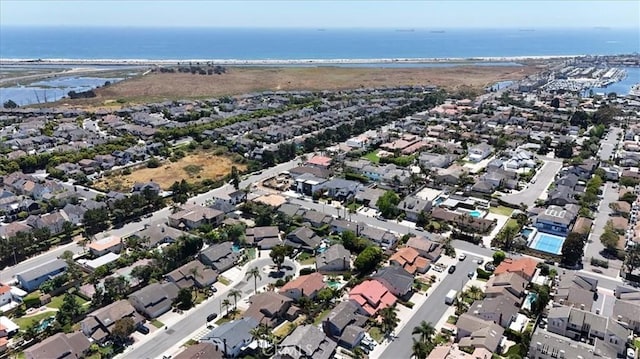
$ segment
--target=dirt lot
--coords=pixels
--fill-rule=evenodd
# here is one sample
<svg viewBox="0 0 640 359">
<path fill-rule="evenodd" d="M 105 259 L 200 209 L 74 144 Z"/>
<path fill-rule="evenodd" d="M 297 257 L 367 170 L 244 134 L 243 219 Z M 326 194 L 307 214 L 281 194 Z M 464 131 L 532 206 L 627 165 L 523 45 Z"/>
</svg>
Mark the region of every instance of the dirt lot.
<svg viewBox="0 0 640 359">
<path fill-rule="evenodd" d="M 101 179 L 94 184 L 96 188 L 104 190 L 122 190 L 129 191 L 135 182 L 145 182 L 153 180 L 166 190 L 175 182 L 184 179 L 190 182 L 199 181 L 206 179 L 218 179 L 230 173 L 233 164 L 240 170 L 244 170 L 245 166 L 241 164 L 234 164 L 229 157 L 222 156 L 218 156 L 208 153 L 200 152 L 193 154 L 189 154 L 177 162 L 165 161 L 159 168 L 149 168 L 143 167 L 133 171 L 128 175 L 114 175 Z"/>
<path fill-rule="evenodd" d="M 181 73 L 155 73 L 122 82 L 96 91 L 97 98 L 86 100 L 62 101 L 62 104 L 84 106 L 119 106 L 126 104 L 178 99 L 201 98 L 229 95 L 233 95 L 266 90 L 331 90 L 364 87 L 373 87 L 407 85 L 436 85 L 449 89 L 456 89 L 463 85 L 479 88 L 501 80 L 515 80 L 538 71 L 536 66 L 464 66 L 429 68 L 356 68 L 334 67 L 292 67 L 288 68 L 242 67 L 229 67 L 226 74 L 218 75 L 196 75 Z"/>
</svg>

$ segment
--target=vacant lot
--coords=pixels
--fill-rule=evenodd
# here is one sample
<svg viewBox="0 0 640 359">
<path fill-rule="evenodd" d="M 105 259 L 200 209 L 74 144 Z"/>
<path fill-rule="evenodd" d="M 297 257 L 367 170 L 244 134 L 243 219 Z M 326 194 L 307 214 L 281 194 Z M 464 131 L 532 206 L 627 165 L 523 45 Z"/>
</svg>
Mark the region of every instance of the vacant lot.
<svg viewBox="0 0 640 359">
<path fill-rule="evenodd" d="M 129 191 L 135 182 L 147 182 L 152 180 L 157 183 L 166 191 L 174 182 L 184 179 L 190 182 L 197 182 L 206 179 L 210 179 L 215 180 L 223 177 L 231 172 L 231 167 L 235 165 L 240 170 L 244 170 L 246 166 L 239 164 L 234 164 L 230 157 L 219 156 L 204 152 L 199 152 L 188 155 L 176 162 L 164 161 L 159 168 L 141 168 L 132 170 L 132 173 L 128 175 L 115 174 L 101 179 L 94 184 L 96 188 L 104 190 L 120 190 Z"/>
<path fill-rule="evenodd" d="M 451 90 L 466 86 L 481 88 L 500 80 L 516 80 L 538 71 L 535 66 L 468 66 L 425 68 L 357 68 L 335 67 L 286 67 L 282 68 L 252 67 L 229 67 L 226 74 L 218 75 L 193 75 L 189 73 L 153 73 L 118 83 L 107 88 L 97 89 L 97 98 L 84 100 L 63 100 L 61 104 L 84 106 L 120 106 L 126 103 L 142 103 L 152 101 L 211 97 L 242 94 L 256 91 L 273 90 L 329 90 L 406 85 L 437 85 Z"/>
</svg>

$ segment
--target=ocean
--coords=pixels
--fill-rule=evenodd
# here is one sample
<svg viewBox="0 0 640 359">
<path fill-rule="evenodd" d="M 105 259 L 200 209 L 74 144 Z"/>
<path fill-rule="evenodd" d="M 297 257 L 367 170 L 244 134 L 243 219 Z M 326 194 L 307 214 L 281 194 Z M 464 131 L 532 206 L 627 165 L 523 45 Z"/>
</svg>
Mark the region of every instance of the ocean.
<svg viewBox="0 0 640 359">
<path fill-rule="evenodd" d="M 453 29 L 439 30 L 417 29 L 252 29 L 210 28 L 117 28 L 95 27 L 84 28 L 66 27 L 0 27 L 0 59 L 147 59 L 151 60 L 224 59 L 253 60 L 349 59 L 442 58 L 545 56 L 626 54 L 640 51 L 640 32 L 636 29 L 546 29 L 542 30 L 524 29 Z"/>
</svg>

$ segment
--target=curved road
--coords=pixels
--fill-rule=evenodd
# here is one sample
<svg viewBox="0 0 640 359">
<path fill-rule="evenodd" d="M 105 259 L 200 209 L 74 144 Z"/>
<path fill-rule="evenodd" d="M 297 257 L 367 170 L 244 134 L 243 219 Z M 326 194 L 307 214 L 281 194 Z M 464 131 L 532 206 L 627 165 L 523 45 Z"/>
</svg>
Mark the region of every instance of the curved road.
<svg viewBox="0 0 640 359">
<path fill-rule="evenodd" d="M 243 298 L 252 295 L 254 290 L 254 285 L 253 280 L 244 280 L 232 286 L 217 292 L 214 297 L 202 303 L 184 314 L 182 318 L 175 324 L 169 325 L 169 329 L 165 330 L 160 330 L 148 335 L 145 341 L 139 343 L 134 347 L 127 350 L 119 357 L 124 358 L 140 359 L 145 358 L 161 358 L 164 353 L 175 345 L 188 340 L 187 336 L 199 329 L 205 324 L 205 318 L 212 313 L 220 313 L 221 301 L 227 299 L 226 294 L 231 288 L 240 290 L 243 294 Z M 275 282 L 278 278 L 282 278 L 287 275 L 294 275 L 298 271 L 295 263 L 288 259 L 284 263 L 285 270 L 277 276 L 273 276 L 274 272 L 268 273 L 262 272 L 262 279 L 258 279 L 257 284 L 258 288 Z M 253 261 L 245 267 L 248 269 L 254 267 L 262 268 L 274 264 L 270 258 L 261 258 Z"/>
</svg>

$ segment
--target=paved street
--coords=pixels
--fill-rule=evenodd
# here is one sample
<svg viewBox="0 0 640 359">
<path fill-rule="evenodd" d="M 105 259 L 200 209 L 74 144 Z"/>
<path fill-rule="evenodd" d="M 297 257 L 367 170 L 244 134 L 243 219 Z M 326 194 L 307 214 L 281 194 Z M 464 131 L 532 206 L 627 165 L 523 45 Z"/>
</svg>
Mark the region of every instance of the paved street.
<svg viewBox="0 0 640 359">
<path fill-rule="evenodd" d="M 139 359 L 148 358 L 161 358 L 167 350 L 186 341 L 189 335 L 205 325 L 205 318 L 212 313 L 221 313 L 221 301 L 227 299 L 226 294 L 231 288 L 240 289 L 246 297 L 253 294 L 254 286 L 253 280 L 244 280 L 239 283 L 222 291 L 218 291 L 213 298 L 203 303 L 182 315 L 176 323 L 164 323 L 168 326 L 168 330 L 160 330 L 149 335 L 145 342 L 137 343 L 118 357 L 125 358 Z M 279 278 L 296 272 L 296 267 L 293 261 L 287 260 L 283 266 L 291 268 L 283 272 L 279 277 L 271 276 L 263 272 L 262 279 L 258 281 L 258 288 L 274 282 Z M 259 268 L 274 264 L 270 258 L 262 258 L 254 261 L 244 267 L 246 269 L 256 266 Z"/>
<path fill-rule="evenodd" d="M 516 205 L 523 203 L 530 208 L 534 207 L 536 201 L 547 189 L 554 180 L 557 173 L 562 167 L 562 160 L 556 159 L 542 158 L 545 163 L 543 165 L 534 178 L 535 183 L 530 183 L 527 188 L 517 193 L 503 196 L 501 199 L 506 202 Z"/>
<path fill-rule="evenodd" d="M 457 269 L 454 273 L 447 276 L 446 279 L 439 283 L 437 287 L 433 292 L 420 307 L 414 308 L 415 314 L 399 332 L 395 333 L 396 337 L 393 341 L 382 354 L 379 358 L 410 358 L 412 355 L 412 333 L 413 328 L 419 325 L 422 319 L 433 324 L 437 323 L 449 307 L 444 303 L 444 299 L 449 290 L 454 290 L 459 291 L 469 280 L 467 273 L 471 271 L 475 271 L 478 265 L 474 261 L 478 257 L 468 256 L 465 261 L 457 262 Z"/>
<path fill-rule="evenodd" d="M 49 251 L 38 256 L 33 257 L 19 263 L 15 266 L 7 267 L 0 272 L 0 282 L 5 283 L 11 282 L 17 274 L 57 258 L 67 250 L 69 250 L 77 254 L 84 250 L 74 242 L 57 247 Z"/>
<path fill-rule="evenodd" d="M 600 160 L 605 161 L 609 160 L 613 160 L 613 156 L 615 152 L 615 146 L 618 141 L 618 136 L 623 130 L 617 127 L 613 127 L 607 134 L 605 138 L 600 142 L 600 150 L 599 152 Z"/>
<path fill-rule="evenodd" d="M 606 181 L 603 186 L 603 198 L 600 202 L 593 225 L 592 231 L 588 239 L 585 249 L 583 260 L 583 268 L 588 269 L 595 268 L 589 264 L 592 257 L 604 260 L 609 260 L 609 269 L 599 268 L 608 275 L 616 277 L 622 265 L 622 262 L 616 259 L 604 258 L 601 253 L 604 251 L 604 245 L 601 243 L 600 238 L 604 231 L 604 227 L 610 218 L 612 211 L 608 204 L 618 200 L 618 190 L 612 187 L 612 183 Z"/>
</svg>

